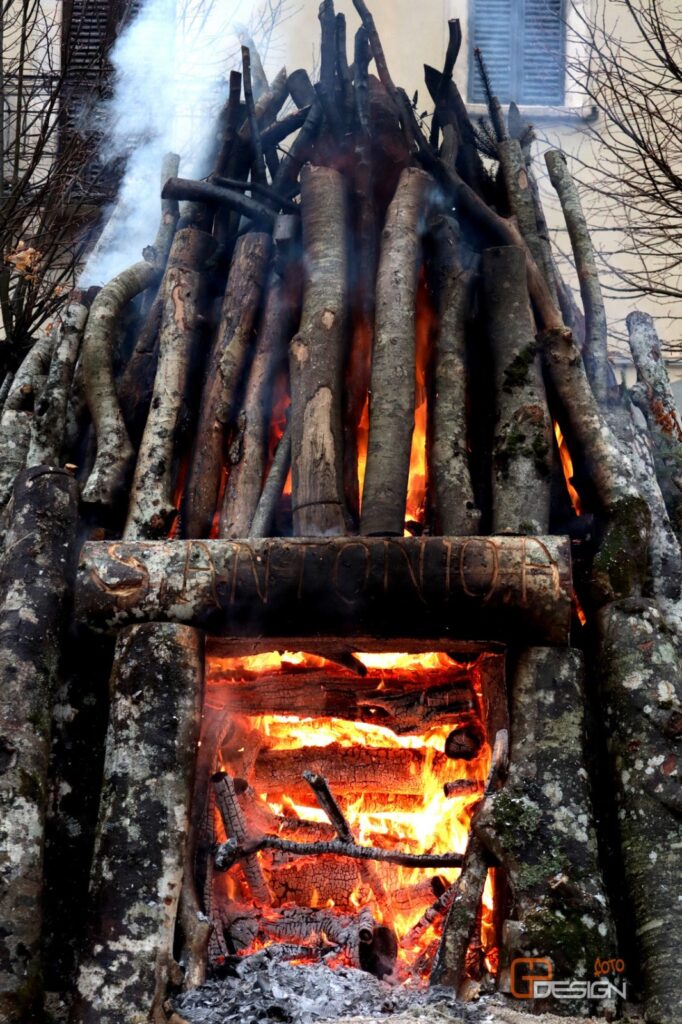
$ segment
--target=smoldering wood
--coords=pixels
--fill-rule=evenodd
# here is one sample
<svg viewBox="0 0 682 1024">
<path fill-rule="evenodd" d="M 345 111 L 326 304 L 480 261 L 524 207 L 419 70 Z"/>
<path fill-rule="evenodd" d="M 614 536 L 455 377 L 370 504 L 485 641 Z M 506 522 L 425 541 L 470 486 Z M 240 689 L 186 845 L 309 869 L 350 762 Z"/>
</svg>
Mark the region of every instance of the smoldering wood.
<svg viewBox="0 0 682 1024">
<path fill-rule="evenodd" d="M 462 863 L 462 856 L 456 853 L 442 854 L 411 854 L 393 850 L 350 844 L 342 842 L 300 843 L 269 835 L 250 838 L 239 844 L 229 840 L 217 848 L 215 856 L 215 865 L 218 870 L 227 870 L 237 861 L 257 851 L 271 849 L 302 857 L 309 857 L 331 855 L 359 860 L 386 863 L 409 868 L 445 868 L 460 867 Z"/>
<path fill-rule="evenodd" d="M 343 176 L 332 168 L 307 166 L 301 174 L 303 237 L 306 269 L 300 329 L 290 344 L 292 499 L 294 533 L 298 536 L 343 535 L 346 531 L 343 486 L 343 444 L 341 414 L 341 383 L 348 317 L 347 197 Z"/>
<path fill-rule="evenodd" d="M 237 538 L 251 536 L 260 499 L 263 492 L 263 480 L 265 472 L 270 414 L 272 410 L 272 383 L 287 358 L 289 343 L 295 332 L 299 313 L 298 290 L 294 277 L 297 268 L 289 263 L 282 269 L 272 269 L 253 361 L 250 370 L 243 406 L 237 418 L 236 429 L 238 433 L 237 444 L 233 441 L 229 473 L 220 520 L 220 537 Z M 276 501 L 281 496 L 283 480 Z"/>
<path fill-rule="evenodd" d="M 485 800 L 472 825 L 475 834 L 506 870 L 511 888 L 510 926 L 504 932 L 509 942 L 501 948 L 500 990 L 508 991 L 510 961 L 540 948 L 554 963 L 558 977 L 572 977 L 583 963 L 593 963 L 605 946 L 616 942 L 599 863 L 595 824 L 586 771 L 585 708 L 582 653 L 571 649 L 529 648 L 519 654 L 512 681 L 511 751 L 506 785 Z M 579 1000 L 567 1001 L 566 1012 L 588 1011 L 590 1005 Z"/>
<path fill-rule="evenodd" d="M 249 533 L 249 538 L 260 538 L 269 536 L 271 531 L 277 507 L 291 467 L 291 430 L 288 423 L 278 445 L 272 464 L 256 507 Z"/>
<path fill-rule="evenodd" d="M 307 861 L 292 857 L 288 862 L 271 868 L 268 872 L 269 884 L 276 905 L 296 904 L 302 907 L 328 904 L 329 899 L 338 910 L 351 911 L 355 909 L 350 899 L 356 891 L 362 901 L 366 902 L 372 899 L 371 890 L 361 882 L 360 867 L 368 867 L 365 863 L 328 856 L 315 858 Z"/>
<path fill-rule="evenodd" d="M 199 538 L 208 536 L 217 503 L 225 435 L 232 416 L 246 361 L 253 342 L 262 293 L 269 265 L 271 246 L 270 235 L 262 233 L 250 233 L 241 237 L 237 243 L 221 309 L 220 318 L 208 366 L 202 395 L 195 447 L 182 509 L 182 529 L 185 536 Z"/>
<path fill-rule="evenodd" d="M 317 97 L 311 80 L 306 69 L 297 69 L 288 76 L 287 83 L 287 87 L 292 100 L 300 110 L 306 107 L 315 105 Z"/>
<path fill-rule="evenodd" d="M 212 779 L 216 802 L 224 824 L 228 838 L 242 843 L 247 837 L 247 826 L 237 796 L 234 781 L 226 772 L 218 772 Z M 256 905 L 268 905 L 273 901 L 256 853 L 244 858 L 240 864 L 250 892 Z"/>
<path fill-rule="evenodd" d="M 203 661 L 203 637 L 198 631 L 186 626 L 157 623 L 132 627 L 119 634 L 111 682 L 111 705 L 100 812 L 89 894 L 91 921 L 78 973 L 74 1020 L 84 1024 L 106 1024 L 158 1014 L 166 997 L 166 983 L 173 964 L 173 940 L 188 830 L 189 806 L 202 703 Z M 152 665 L 159 685 L 151 689 L 144 686 Z"/>
<path fill-rule="evenodd" d="M 626 908 L 634 917 L 633 935 L 644 984 L 644 1011 L 648 1020 L 673 1023 L 682 1013 L 682 997 L 676 977 L 676 951 L 682 935 L 682 903 L 679 899 L 679 851 L 682 840 L 682 802 L 680 798 L 678 746 L 682 723 L 682 698 L 679 637 L 668 628 L 656 602 L 641 600 L 609 604 L 598 613 L 598 671 L 612 777 L 618 809 L 618 830 L 626 888 Z"/>
<path fill-rule="evenodd" d="M 493 448 L 493 533 L 544 534 L 549 528 L 552 445 L 553 433 L 535 341 L 535 330 L 527 292 L 525 254 L 512 246 L 484 250 L 482 264 L 487 321 L 493 361 L 496 420 Z"/>
<path fill-rule="evenodd" d="M 432 417 L 432 437 L 430 453 L 430 466 L 434 482 L 437 531 L 446 535 L 476 535 L 480 529 L 480 513 L 475 502 L 468 455 L 466 412 L 467 392 L 467 368 L 466 339 L 467 319 L 472 293 L 472 274 L 463 268 L 458 254 L 459 234 L 452 220 L 443 217 L 431 230 L 434 247 L 431 275 L 438 311 L 438 326 L 434 340 L 435 358 L 433 373 L 434 405 Z"/>
<path fill-rule="evenodd" d="M 333 0 L 322 0 L 318 13 L 321 29 L 320 58 L 320 70 L 319 81 L 314 87 L 322 106 L 327 124 L 335 140 L 340 143 L 343 133 L 342 119 L 338 109 L 338 100 L 339 84 L 336 72 L 337 57 L 336 42 L 337 28 Z"/>
<path fill-rule="evenodd" d="M 337 637 L 303 636 L 284 637 L 272 635 L 247 638 L 232 636 L 210 636 L 210 654 L 215 657 L 241 657 L 272 651 L 283 653 L 290 650 L 308 652 L 336 661 L 342 656 L 358 651 L 369 653 L 386 653 L 386 642 L 383 638 L 366 634 L 343 640 Z M 400 651 L 409 654 L 429 652 L 444 652 L 457 661 L 471 662 L 486 654 L 493 658 L 497 658 L 504 653 L 505 646 L 491 639 L 486 643 L 478 641 L 436 638 L 419 639 L 414 636 L 399 637 Z M 399 642 L 393 637 L 392 646 Z"/>
<path fill-rule="evenodd" d="M 28 466 L 59 463 L 64 442 L 68 397 L 89 311 L 87 305 L 79 301 L 71 301 L 67 305 L 57 326 L 57 336 L 44 391 L 34 407 L 31 441 L 26 460 Z"/>
<path fill-rule="evenodd" d="M 474 693 L 466 677 L 457 679 L 457 672 L 429 673 L 419 684 L 406 680 L 385 679 L 378 686 L 371 683 L 358 685 L 357 677 L 350 674 L 341 675 L 328 668 L 305 674 L 259 675 L 255 682 L 221 680 L 220 700 L 234 713 L 252 716 L 267 714 L 288 714 L 318 717 L 332 717 L 385 725 L 400 734 L 420 731 L 431 724 L 457 720 L 476 706 Z"/>
<path fill-rule="evenodd" d="M 344 118 L 344 126 L 346 130 L 352 126 L 354 109 L 353 82 L 353 75 L 348 63 L 347 44 L 347 26 L 345 14 L 339 13 L 336 17 L 336 69 L 339 82 Z"/>
<path fill-rule="evenodd" d="M 277 194 L 271 186 L 250 180 L 246 182 L 231 178 L 227 178 L 213 174 L 209 182 L 222 188 L 240 191 L 249 191 L 259 196 L 277 210 L 281 209 L 288 213 L 298 214 L 301 210 L 297 205 L 291 202 L 283 196 Z"/>
<path fill-rule="evenodd" d="M 598 403 L 603 405 L 606 400 L 609 385 L 610 373 L 608 362 L 608 328 L 596 261 L 589 230 L 583 211 L 578 191 L 568 169 L 565 155 L 559 151 L 550 149 L 544 155 L 551 182 L 559 197 L 570 239 L 578 277 L 586 320 L 585 341 L 583 356 L 588 377 Z"/>
<path fill-rule="evenodd" d="M 416 299 L 421 252 L 421 223 L 425 215 L 431 180 L 428 174 L 414 168 L 408 168 L 402 173 L 396 194 L 389 208 L 383 233 L 377 280 L 375 332 L 371 376 L 370 428 L 365 479 L 362 500 L 361 533 L 368 536 L 379 535 L 399 536 L 403 535 L 415 407 L 416 327 Z"/>
<path fill-rule="evenodd" d="M 7 1020 L 27 1020 L 40 1012 L 43 862 L 52 710 L 77 555 L 78 484 L 67 472 L 38 466 L 21 472 L 14 485 L 11 517 L 0 580 L 2 595 L 0 602 L 0 796 L 0 842 L 5 856 L 0 881 L 0 918 L 3 927 L 0 942 L 0 1016 Z"/>
<path fill-rule="evenodd" d="M 267 181 L 263 151 L 252 85 L 251 70 L 251 54 L 248 46 L 241 45 L 243 84 L 249 130 L 249 139 L 252 155 L 251 171 L 254 181 L 264 185 Z"/>
<path fill-rule="evenodd" d="M 161 287 L 162 316 L 159 334 L 159 354 L 151 403 L 137 458 L 124 534 L 125 539 L 165 537 L 177 514 L 173 496 L 173 475 L 174 461 L 177 456 L 177 437 L 184 405 L 188 402 L 192 365 L 196 360 L 204 310 L 204 267 L 214 250 L 214 242 L 211 236 L 194 228 L 185 228 L 176 233 Z"/>
<path fill-rule="evenodd" d="M 429 637 L 447 631 L 455 647 L 455 638 L 501 642 L 537 637 L 547 643 L 566 644 L 570 627 L 572 588 L 568 539 L 558 537 L 532 538 L 428 538 L 213 541 L 153 543 L 91 542 L 83 546 L 75 600 L 79 620 L 95 629 L 112 629 L 133 621 L 181 621 L 206 626 L 213 635 L 300 635 L 302 621 L 314 632 L 338 636 Z"/>
<path fill-rule="evenodd" d="M 210 182 L 178 178 L 169 178 L 162 189 L 162 197 L 211 204 L 237 212 L 253 222 L 260 230 L 271 229 L 274 223 L 275 215 L 268 207 L 243 193 L 230 188 L 226 188 Z"/>
</svg>

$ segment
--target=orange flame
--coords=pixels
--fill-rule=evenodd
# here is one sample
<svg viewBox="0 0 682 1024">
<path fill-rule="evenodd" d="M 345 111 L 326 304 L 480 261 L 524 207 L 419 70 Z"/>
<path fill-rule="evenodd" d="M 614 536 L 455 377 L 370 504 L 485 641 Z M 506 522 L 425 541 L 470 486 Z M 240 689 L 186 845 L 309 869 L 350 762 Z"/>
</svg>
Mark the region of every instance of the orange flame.
<svg viewBox="0 0 682 1024">
<path fill-rule="evenodd" d="M 558 422 L 554 422 L 554 429 L 561 461 L 564 476 L 568 493 L 574 510 L 577 516 L 582 515 L 583 511 L 582 502 L 579 494 L 573 483 L 574 468 L 572 459 L 566 443 L 565 439 Z"/>
</svg>

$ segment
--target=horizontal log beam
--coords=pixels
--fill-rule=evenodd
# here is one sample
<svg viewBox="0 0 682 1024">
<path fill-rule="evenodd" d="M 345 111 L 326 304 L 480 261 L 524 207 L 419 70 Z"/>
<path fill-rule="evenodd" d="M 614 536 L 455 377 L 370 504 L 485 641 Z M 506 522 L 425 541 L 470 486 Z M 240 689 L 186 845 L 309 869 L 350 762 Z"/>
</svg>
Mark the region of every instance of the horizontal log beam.
<svg viewBox="0 0 682 1024">
<path fill-rule="evenodd" d="M 572 587 L 569 541 L 566 537 L 503 537 L 470 538 L 348 538 L 234 541 L 88 542 L 81 553 L 76 596 L 77 618 L 94 629 L 108 630 L 143 621 L 175 621 L 202 627 L 214 635 L 299 635 L 303 632 L 342 636 L 364 635 L 425 637 L 429 636 L 566 645 L 570 630 Z"/>
</svg>

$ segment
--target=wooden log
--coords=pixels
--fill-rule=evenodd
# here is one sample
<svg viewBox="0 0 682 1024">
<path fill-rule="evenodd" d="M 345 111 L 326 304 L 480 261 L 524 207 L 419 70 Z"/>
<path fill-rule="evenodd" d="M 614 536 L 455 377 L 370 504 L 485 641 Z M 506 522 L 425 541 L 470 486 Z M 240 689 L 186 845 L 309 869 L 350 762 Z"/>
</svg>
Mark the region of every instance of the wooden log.
<svg viewBox="0 0 682 1024">
<path fill-rule="evenodd" d="M 581 291 L 586 322 L 585 342 L 583 356 L 588 377 L 598 403 L 603 405 L 607 396 L 610 374 L 608 363 L 608 328 L 596 261 L 590 234 L 583 211 L 578 191 L 568 169 L 565 155 L 559 151 L 550 149 L 545 152 L 545 160 L 551 182 L 559 197 L 570 239 Z"/>
<path fill-rule="evenodd" d="M 87 543 L 82 552 L 76 596 L 78 617 L 92 628 L 106 629 L 137 621 L 180 621 L 210 625 L 212 634 L 299 636 L 304 621 L 312 634 L 404 636 L 440 636 L 444 630 L 453 638 L 494 641 L 539 637 L 550 643 L 567 643 L 572 593 L 568 539 L 555 537 L 535 538 L 472 538 L 271 540 L 152 543 Z"/>
<path fill-rule="evenodd" d="M 394 850 L 357 845 L 352 845 L 342 842 L 299 843 L 272 836 L 262 836 L 249 839 L 240 844 L 229 840 L 217 848 L 214 861 L 218 870 L 228 870 L 234 863 L 253 853 L 263 850 L 278 850 L 293 855 L 304 857 L 310 857 L 332 855 L 362 861 L 374 861 L 403 867 L 424 869 L 461 867 L 462 855 L 454 853 L 442 854 L 409 854 Z"/>
<path fill-rule="evenodd" d="M 644 988 L 644 1017 L 648 1021 L 672 1024 L 682 1016 L 682 997 L 677 980 L 676 958 L 682 935 L 682 902 L 679 898 L 679 852 L 682 842 L 682 803 L 679 778 L 679 737 L 682 730 L 682 695 L 679 638 L 670 632 L 655 601 L 637 601 L 608 605 L 598 613 L 598 670 L 617 810 L 617 822 L 625 884 L 623 914 L 632 915 L 631 929 Z"/>
<path fill-rule="evenodd" d="M 535 535 L 548 532 L 549 524 L 553 432 L 536 347 L 534 326 L 528 298 L 524 252 L 512 246 L 484 250 L 482 263 L 488 330 L 493 358 L 497 417 L 493 453 L 493 532 Z"/>
<path fill-rule="evenodd" d="M 66 472 L 38 466 L 22 472 L 15 483 L 11 519 L 0 579 L 0 803 L 0 846 L 4 852 L 0 878 L 0 1019 L 8 1021 L 36 1019 L 41 1010 L 41 957 L 44 836 L 50 748 L 52 706 L 76 564 L 78 487 L 76 481 Z"/>
<path fill-rule="evenodd" d="M 596 832 L 585 764 L 585 707 L 582 654 L 570 649 L 535 648 L 522 651 L 515 668 L 512 689 L 511 751 L 509 773 L 505 787 L 486 800 L 474 823 L 474 832 L 507 871 L 512 896 L 506 940 L 501 950 L 500 990 L 508 991 L 510 962 L 539 950 L 553 961 L 556 977 L 570 978 L 603 955 L 604 947 L 614 948 L 615 936 L 598 860 Z M 561 1003 L 567 1013 L 587 1012 L 593 1005 L 578 998 Z"/>
<path fill-rule="evenodd" d="M 190 200 L 194 202 L 211 204 L 237 212 L 257 225 L 260 230 L 272 229 L 274 223 L 275 215 L 268 207 L 239 191 L 222 187 L 210 182 L 193 180 L 175 177 L 167 180 L 162 191 L 162 197 L 166 199 Z"/>
<path fill-rule="evenodd" d="M 159 345 L 159 333 L 163 308 L 160 286 L 137 337 L 135 345 L 119 379 L 117 391 L 121 409 L 131 441 L 135 447 L 139 446 L 151 401 L 158 357 Z M 78 368 L 74 383 L 77 383 Z"/>
<path fill-rule="evenodd" d="M 497 151 L 511 213 L 515 216 L 521 233 L 536 264 L 542 270 L 549 290 L 556 303 L 557 295 L 552 266 L 550 260 L 550 250 L 541 242 L 538 225 L 538 212 L 541 208 L 540 204 L 535 204 L 529 163 L 517 138 L 507 138 L 497 143 Z"/>
<path fill-rule="evenodd" d="M 464 270 L 458 255 L 458 233 L 451 218 L 442 218 L 432 229 L 434 250 L 430 277 L 436 296 L 438 323 L 435 339 L 434 388 L 434 405 L 432 419 L 431 466 L 435 495 L 436 532 L 446 535 L 476 535 L 480 529 L 480 513 L 475 502 L 468 455 L 466 410 L 467 382 L 466 327 L 472 287 L 472 274 Z"/>
<path fill-rule="evenodd" d="M 347 44 L 347 29 L 346 18 L 344 14 L 340 13 L 336 15 L 336 69 L 342 103 L 344 130 L 352 128 L 354 108 L 353 76 L 348 63 Z"/>
<path fill-rule="evenodd" d="M 347 217 L 345 184 L 341 175 L 330 168 L 307 166 L 302 173 L 303 243 L 306 273 L 300 330 L 290 344 L 292 481 L 293 532 L 298 536 L 342 535 L 346 531 L 344 506 L 341 407 L 341 383 L 347 324 Z"/>
<path fill-rule="evenodd" d="M 361 533 L 365 535 L 403 535 L 414 418 L 416 348 L 415 343 L 417 286 L 421 252 L 421 233 L 431 178 L 423 172 L 410 168 L 403 171 L 396 194 L 390 207 L 383 233 L 377 283 L 376 319 L 371 378 L 370 429 L 366 472 L 362 501 Z"/>
<path fill-rule="evenodd" d="M 190 227 L 177 232 L 173 244 L 161 288 L 162 316 L 159 334 L 159 356 L 151 404 L 138 455 L 131 491 L 124 537 L 130 539 L 166 537 L 169 529 L 177 514 L 173 493 L 173 477 L 174 461 L 177 457 L 177 437 L 183 409 L 189 398 L 192 366 L 196 362 L 203 315 L 204 285 L 204 268 L 214 249 L 214 241 L 210 235 Z"/>
<path fill-rule="evenodd" d="M 225 709 L 235 714 L 251 716 L 285 714 L 315 717 L 336 717 L 351 721 L 359 721 L 384 725 L 400 734 L 416 733 L 424 730 L 430 724 L 459 720 L 477 706 L 470 681 L 447 672 L 422 674 L 421 682 L 400 679 L 358 684 L 358 678 L 349 673 L 343 675 L 328 668 L 320 671 L 303 674 L 260 675 L 253 682 L 242 680 L 236 682 L 221 679 L 219 669 L 214 677 L 220 686 L 218 697 Z"/>
<path fill-rule="evenodd" d="M 275 269 L 271 273 L 264 309 L 242 409 L 237 419 L 238 442 L 233 451 L 220 522 L 220 537 L 237 538 L 250 536 L 254 519 L 263 487 L 272 401 L 272 384 L 287 357 L 289 343 L 296 329 L 298 310 L 298 291 L 294 278 L 295 268 L 290 264 L 284 271 Z"/>
<path fill-rule="evenodd" d="M 636 311 L 628 315 L 627 324 L 630 350 L 637 370 L 637 384 L 632 394 L 633 399 L 645 415 L 651 436 L 657 477 L 669 516 L 678 540 L 682 541 L 682 425 L 670 384 L 668 374 L 653 320 L 648 314 Z"/>
<path fill-rule="evenodd" d="M 289 423 L 279 442 L 274 458 L 255 511 L 248 537 L 255 538 L 270 536 L 276 512 L 291 466 L 291 431 Z"/>
<path fill-rule="evenodd" d="M 145 1019 L 159 1019 L 173 962 L 173 939 L 188 829 L 189 807 L 202 704 L 203 638 L 199 632 L 186 626 L 152 624 L 132 627 L 119 635 L 111 683 L 111 705 L 102 795 L 90 887 L 90 926 L 78 974 L 74 1020 L 81 1024 L 128 1024 Z M 150 689 L 143 684 L 152 670 L 160 684 Z"/>
<path fill-rule="evenodd" d="M 89 311 L 87 305 L 80 301 L 69 301 L 60 319 L 57 330 L 57 338 L 44 391 L 34 407 L 31 441 L 26 462 L 29 467 L 47 464 L 59 464 L 64 442 L 68 397 Z"/>
<path fill-rule="evenodd" d="M 249 129 L 249 139 L 252 155 L 252 162 L 251 167 L 253 180 L 261 184 L 265 184 L 267 180 L 263 150 L 255 104 L 251 73 L 251 54 L 248 46 L 242 45 L 241 49 L 243 81 L 245 99 Z"/>
<path fill-rule="evenodd" d="M 323 113 L 322 108 L 315 96 L 311 106 L 306 109 L 305 120 L 298 135 L 292 144 L 286 156 L 281 162 L 273 181 L 273 191 L 288 197 L 292 196 L 298 188 L 297 181 L 303 165 L 312 157 L 315 144 L 323 123 Z"/>
<path fill-rule="evenodd" d="M 324 907 L 331 900 L 336 909 L 353 912 L 356 893 L 363 904 L 372 900 L 372 891 L 361 881 L 360 868 L 368 865 L 327 855 L 306 861 L 299 858 L 291 858 L 288 862 L 274 866 L 268 873 L 269 883 L 275 905 L 295 904 L 302 907 Z"/>
<path fill-rule="evenodd" d="M 237 795 L 234 780 L 226 772 L 218 772 L 212 779 L 216 802 L 228 837 L 238 843 L 243 842 L 247 837 L 247 829 L 245 819 Z M 244 858 L 241 866 L 251 895 L 256 905 L 268 905 L 273 901 L 256 853 Z"/>
<path fill-rule="evenodd" d="M 271 242 L 269 234 L 249 233 L 241 237 L 237 244 L 222 305 L 220 318 L 205 380 L 193 459 L 189 474 L 182 514 L 182 530 L 186 537 L 208 537 L 217 502 L 226 430 L 232 417 L 248 354 L 252 343 L 270 256 Z"/>
</svg>

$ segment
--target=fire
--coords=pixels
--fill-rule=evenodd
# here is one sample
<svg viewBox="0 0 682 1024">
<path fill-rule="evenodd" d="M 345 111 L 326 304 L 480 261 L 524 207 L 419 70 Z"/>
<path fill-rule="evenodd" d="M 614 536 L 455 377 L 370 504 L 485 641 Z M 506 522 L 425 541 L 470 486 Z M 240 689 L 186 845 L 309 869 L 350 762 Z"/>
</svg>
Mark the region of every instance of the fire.
<svg viewBox="0 0 682 1024">
<path fill-rule="evenodd" d="M 270 424 L 270 431 L 268 441 L 267 464 L 266 478 L 272 464 L 279 443 L 285 431 L 288 419 L 288 411 L 291 404 L 289 389 L 288 373 L 286 369 L 277 376 L 273 389 L 273 409 Z M 290 495 L 292 488 L 292 477 L 290 469 L 283 490 L 283 495 Z"/>
<path fill-rule="evenodd" d="M 358 844 L 419 854 L 465 852 L 471 816 L 490 766 L 491 749 L 486 742 L 472 761 L 449 760 L 447 781 L 468 779 L 482 784 L 464 796 L 445 796 L 442 771 L 432 769 L 437 757 L 442 769 L 444 744 L 453 727 L 452 719 L 423 725 L 418 733 L 398 734 L 382 724 L 329 717 L 314 717 L 274 714 L 249 717 L 246 732 L 261 737 L 262 748 L 268 752 L 310 750 L 310 764 L 315 764 L 315 751 L 331 746 L 356 751 L 361 761 L 363 750 L 416 751 L 420 756 L 414 767 L 422 772 L 418 794 L 378 798 L 373 792 L 339 792 L 336 786 L 331 787 Z M 427 871 L 378 863 L 372 865 L 387 896 L 385 903 L 368 884 L 366 875 L 358 871 L 356 884 L 335 901 L 330 896 L 323 873 L 305 897 L 305 906 L 326 908 L 336 905 L 340 913 L 369 907 L 376 921 L 392 926 L 399 942 L 398 974 L 405 980 L 414 980 L 431 967 L 422 954 L 431 949 L 441 933 L 442 920 L 426 928 L 412 940 L 405 937 L 437 898 L 423 882 L 438 875 L 441 884 L 450 885 L 457 879 L 458 870 Z M 464 667 L 441 652 L 419 653 L 378 653 L 356 652 L 353 657 L 367 668 L 367 676 L 357 680 L 358 689 L 370 685 L 373 691 L 392 681 L 417 681 L 425 687 L 443 684 L 443 672 L 450 670 L 458 678 L 467 673 L 480 700 L 476 663 Z M 209 700 L 227 683 L 233 685 L 260 677 L 309 670 L 319 672 L 332 664 L 320 655 L 273 651 L 239 658 L 218 657 L 209 659 Z M 297 820 L 330 824 L 328 819 L 311 794 L 299 790 L 293 797 L 279 789 L 258 791 L 257 798 L 280 820 Z M 496 965 L 495 937 L 492 919 L 493 888 L 488 879 L 482 909 L 481 942 L 489 970 Z M 266 852 L 259 854 L 264 871 L 273 870 L 272 855 Z M 225 769 L 239 775 L 240 766 L 226 758 Z M 299 860 L 286 869 L 295 872 L 306 867 Z"/>
<path fill-rule="evenodd" d="M 412 443 L 406 511 L 407 524 L 413 523 L 423 527 L 425 521 L 426 501 L 428 477 L 426 445 L 427 446 L 428 415 L 427 386 L 431 349 L 431 339 L 435 318 L 435 313 L 426 283 L 425 275 L 422 271 L 417 298 L 415 419 Z M 404 534 L 409 537 L 412 531 L 407 527 Z"/>
<path fill-rule="evenodd" d="M 574 510 L 577 516 L 582 515 L 583 511 L 582 504 L 580 496 L 573 483 L 574 465 L 569 450 L 558 422 L 554 422 L 554 428 L 564 476 L 569 496 Z"/>
</svg>

